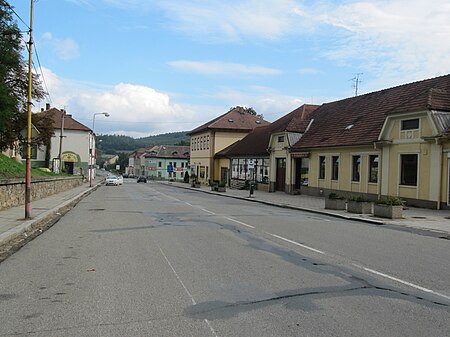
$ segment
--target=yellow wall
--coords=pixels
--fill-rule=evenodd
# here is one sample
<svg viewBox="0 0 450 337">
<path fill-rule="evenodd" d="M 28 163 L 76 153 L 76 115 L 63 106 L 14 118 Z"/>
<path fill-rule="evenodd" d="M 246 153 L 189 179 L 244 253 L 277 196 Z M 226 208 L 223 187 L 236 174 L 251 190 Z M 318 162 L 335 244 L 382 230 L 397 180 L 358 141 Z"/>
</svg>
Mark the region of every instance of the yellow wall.
<svg viewBox="0 0 450 337">
<path fill-rule="evenodd" d="M 450 140 L 435 140 L 436 129 L 427 112 L 388 116 L 380 138 L 382 141 L 377 147 L 373 146 L 340 148 L 312 149 L 310 156 L 309 186 L 314 188 L 335 190 L 356 193 L 366 193 L 376 195 L 389 195 L 435 203 L 439 202 L 448 203 L 449 184 Z M 418 165 L 417 186 L 412 186 L 401 185 L 401 158 L 402 154 L 418 154 Z M 378 183 L 369 183 L 369 155 L 379 155 L 378 174 Z M 361 155 L 360 182 L 352 182 L 352 155 Z M 419 118 L 419 128 L 414 130 L 401 130 L 401 120 Z M 339 156 L 339 180 L 331 180 L 332 170 L 332 156 Z M 319 179 L 319 156 L 326 156 L 326 172 L 325 179 Z"/>
<path fill-rule="evenodd" d="M 378 194 L 379 178 L 377 183 L 369 183 L 369 155 L 380 155 L 380 151 L 374 150 L 372 146 L 364 147 L 352 147 L 340 148 L 316 149 L 312 151 L 310 157 L 309 180 L 309 187 L 313 187 L 323 189 L 329 189 L 348 192 Z M 352 181 L 352 156 L 360 155 L 360 178 L 359 182 Z M 339 169 L 338 180 L 332 180 L 332 156 L 339 156 Z M 325 156 L 326 164 L 325 175 L 325 179 L 319 179 L 319 156 Z M 380 166 L 379 173 L 380 175 Z"/>
<path fill-rule="evenodd" d="M 220 167 L 229 167 L 229 160 L 225 163 L 213 160 L 214 155 L 235 142 L 245 137 L 247 133 L 239 132 L 215 132 L 210 131 L 206 132 L 191 135 L 191 151 L 190 153 L 191 157 L 190 161 L 192 169 L 196 175 L 200 171 L 196 168 L 205 167 L 205 178 L 198 176 L 198 180 L 203 183 L 208 183 L 209 180 L 220 180 Z"/>
</svg>

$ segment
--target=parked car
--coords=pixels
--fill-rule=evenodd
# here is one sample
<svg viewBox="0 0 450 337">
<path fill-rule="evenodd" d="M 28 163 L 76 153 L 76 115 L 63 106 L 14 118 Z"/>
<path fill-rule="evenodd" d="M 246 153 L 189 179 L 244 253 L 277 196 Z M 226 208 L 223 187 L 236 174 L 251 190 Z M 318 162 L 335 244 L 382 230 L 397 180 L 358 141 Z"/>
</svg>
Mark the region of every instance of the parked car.
<svg viewBox="0 0 450 337">
<path fill-rule="evenodd" d="M 123 176 L 119 175 L 117 178 L 119 186 L 120 185 L 124 184 L 123 183 Z"/>
<path fill-rule="evenodd" d="M 106 178 L 105 183 L 106 186 L 111 185 L 118 186 L 119 184 L 119 182 L 118 177 L 114 176 L 115 175 L 111 175 Z"/>
<path fill-rule="evenodd" d="M 137 180 L 137 183 L 142 182 L 147 183 L 147 178 L 144 176 L 139 176 Z"/>
</svg>

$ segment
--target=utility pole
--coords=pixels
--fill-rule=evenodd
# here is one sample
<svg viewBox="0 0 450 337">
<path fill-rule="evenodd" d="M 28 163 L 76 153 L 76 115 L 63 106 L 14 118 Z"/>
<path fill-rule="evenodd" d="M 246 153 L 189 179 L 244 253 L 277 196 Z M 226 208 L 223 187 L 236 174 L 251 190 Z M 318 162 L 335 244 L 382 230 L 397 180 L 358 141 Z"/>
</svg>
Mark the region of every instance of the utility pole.
<svg viewBox="0 0 450 337">
<path fill-rule="evenodd" d="M 28 86 L 27 109 L 27 142 L 26 165 L 25 190 L 25 219 L 29 219 L 31 216 L 31 136 L 32 132 L 31 119 L 32 113 L 31 109 L 32 103 L 32 58 L 33 40 L 32 36 L 33 18 L 33 10 L 34 0 L 30 0 L 30 26 L 29 33 L 28 52 L 29 56 L 28 65 Z"/>
<path fill-rule="evenodd" d="M 59 167 L 58 172 L 59 174 L 62 170 L 62 149 L 64 134 L 64 123 L 66 111 L 64 107 L 64 110 L 62 110 L 61 119 L 60 141 L 59 144 L 59 152 L 58 156 L 59 162 Z"/>
<path fill-rule="evenodd" d="M 353 87 L 355 90 L 355 96 L 358 96 L 358 91 L 359 85 L 362 81 L 361 79 L 360 81 L 360 76 L 364 74 L 362 73 L 357 73 L 355 77 L 351 79 L 354 83 Z"/>
</svg>

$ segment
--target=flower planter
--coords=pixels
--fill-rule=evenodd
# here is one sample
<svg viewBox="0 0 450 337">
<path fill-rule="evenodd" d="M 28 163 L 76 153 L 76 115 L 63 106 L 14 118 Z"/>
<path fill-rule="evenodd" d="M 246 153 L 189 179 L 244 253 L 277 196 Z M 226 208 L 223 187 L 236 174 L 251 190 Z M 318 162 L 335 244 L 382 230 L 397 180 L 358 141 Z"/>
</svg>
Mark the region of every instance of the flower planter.
<svg viewBox="0 0 450 337">
<path fill-rule="evenodd" d="M 346 200 L 344 199 L 335 199 L 325 198 L 325 207 L 326 209 L 341 210 L 345 210 L 346 208 Z"/>
<path fill-rule="evenodd" d="M 349 200 L 347 203 L 347 212 L 361 214 L 372 214 L 372 202 L 362 201 L 355 201 Z"/>
<path fill-rule="evenodd" d="M 374 204 L 374 216 L 378 217 L 394 219 L 398 219 L 403 218 L 403 206 L 395 205 L 378 204 Z"/>
</svg>

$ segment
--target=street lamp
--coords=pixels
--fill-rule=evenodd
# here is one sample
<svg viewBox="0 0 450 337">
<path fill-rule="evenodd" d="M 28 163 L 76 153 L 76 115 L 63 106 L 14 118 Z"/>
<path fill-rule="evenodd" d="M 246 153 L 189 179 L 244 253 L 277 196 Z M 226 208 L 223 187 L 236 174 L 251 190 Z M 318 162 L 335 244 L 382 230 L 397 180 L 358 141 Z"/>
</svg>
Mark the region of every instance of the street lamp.
<svg viewBox="0 0 450 337">
<path fill-rule="evenodd" d="M 95 117 L 98 115 L 105 115 L 103 116 L 107 117 L 111 116 L 107 113 L 105 112 L 101 112 L 99 113 L 94 113 L 93 115 L 92 128 L 92 138 L 90 139 L 89 146 L 89 186 L 92 187 L 92 184 L 93 166 L 95 162 L 95 152 L 94 154 L 95 148 L 94 140 L 95 134 L 94 128 L 95 126 Z"/>
</svg>

